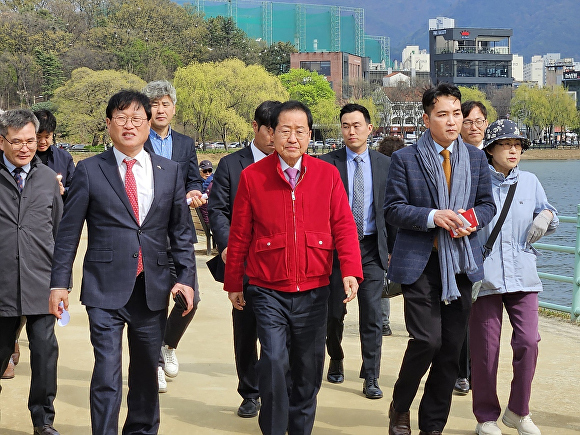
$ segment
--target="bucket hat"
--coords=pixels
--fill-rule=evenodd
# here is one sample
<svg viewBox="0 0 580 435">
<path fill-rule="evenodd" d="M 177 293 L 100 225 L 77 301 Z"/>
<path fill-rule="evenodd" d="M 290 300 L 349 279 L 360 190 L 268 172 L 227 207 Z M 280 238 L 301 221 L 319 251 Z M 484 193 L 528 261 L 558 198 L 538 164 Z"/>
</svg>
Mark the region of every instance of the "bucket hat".
<svg viewBox="0 0 580 435">
<path fill-rule="evenodd" d="M 530 140 L 523 136 L 520 132 L 515 122 L 507 119 L 499 119 L 488 126 L 485 132 L 484 143 L 484 149 L 491 145 L 498 140 L 513 138 L 521 140 L 523 150 L 527 150 L 530 145 Z"/>
</svg>

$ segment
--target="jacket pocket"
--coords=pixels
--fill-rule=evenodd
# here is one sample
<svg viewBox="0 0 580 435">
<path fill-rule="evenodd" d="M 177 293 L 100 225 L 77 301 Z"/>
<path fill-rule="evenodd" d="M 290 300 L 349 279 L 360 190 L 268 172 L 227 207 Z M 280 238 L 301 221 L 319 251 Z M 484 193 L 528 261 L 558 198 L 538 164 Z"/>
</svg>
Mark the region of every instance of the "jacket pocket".
<svg viewBox="0 0 580 435">
<path fill-rule="evenodd" d="M 253 272 L 262 280 L 275 282 L 288 279 L 288 273 L 286 243 L 286 233 L 280 233 L 272 235 L 261 237 L 256 240 L 254 262 L 250 257 L 248 265 L 248 269 Z"/>
<path fill-rule="evenodd" d="M 334 246 L 332 235 L 327 233 L 305 231 L 306 238 L 307 254 L 307 259 L 306 272 L 309 277 L 313 277 L 326 275 L 330 275 L 332 270 L 332 261 Z"/>
<path fill-rule="evenodd" d="M 167 265 L 168 263 L 168 256 L 167 251 L 158 251 L 157 262 L 158 265 L 163 266 Z"/>
<path fill-rule="evenodd" d="M 88 249 L 85 258 L 86 261 L 95 262 L 113 262 L 113 251 L 108 249 Z"/>
</svg>

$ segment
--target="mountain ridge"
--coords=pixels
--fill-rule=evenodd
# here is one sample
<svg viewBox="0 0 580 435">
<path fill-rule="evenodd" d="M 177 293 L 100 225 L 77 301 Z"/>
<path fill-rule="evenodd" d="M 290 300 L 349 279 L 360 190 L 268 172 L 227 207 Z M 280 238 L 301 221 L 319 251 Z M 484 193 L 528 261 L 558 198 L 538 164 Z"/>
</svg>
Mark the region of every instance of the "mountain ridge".
<svg viewBox="0 0 580 435">
<path fill-rule="evenodd" d="M 428 49 L 428 19 L 440 16 L 454 18 L 457 27 L 512 28 L 514 33 L 511 42 L 511 52 L 524 56 L 524 63 L 529 63 L 532 56 L 555 52 L 561 53 L 562 57 L 571 57 L 580 62 L 580 26 L 577 21 L 580 16 L 580 0 L 557 0 L 553 2 L 542 0 L 512 0 L 508 2 L 497 0 L 490 0 L 486 2 L 469 2 L 465 0 L 440 0 L 436 2 L 424 0 L 394 0 L 379 2 L 375 0 L 310 0 L 309 3 L 350 7 L 359 7 L 365 9 L 365 31 L 367 35 L 391 37 L 391 59 L 400 61 L 402 49 L 407 45 L 419 45 L 421 49 Z M 284 3 L 305 3 L 300 0 L 285 0 Z"/>
</svg>

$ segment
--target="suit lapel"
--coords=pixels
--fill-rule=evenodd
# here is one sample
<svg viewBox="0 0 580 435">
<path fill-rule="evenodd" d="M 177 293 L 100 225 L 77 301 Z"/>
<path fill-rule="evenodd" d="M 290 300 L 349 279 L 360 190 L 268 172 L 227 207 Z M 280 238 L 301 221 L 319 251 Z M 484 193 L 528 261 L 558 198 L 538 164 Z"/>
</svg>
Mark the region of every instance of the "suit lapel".
<svg viewBox="0 0 580 435">
<path fill-rule="evenodd" d="M 383 204 L 379 204 L 378 198 L 380 198 L 385 194 L 381 195 L 380 188 L 381 185 L 385 184 L 380 182 L 385 175 L 384 168 L 381 168 L 378 159 L 378 154 L 369 149 L 369 154 L 371 166 L 372 181 L 373 189 L 373 204 L 374 202 L 376 216 L 381 216 L 380 211 L 382 210 Z"/>
<path fill-rule="evenodd" d="M 433 202 L 437 204 L 438 200 L 437 190 L 435 185 L 434 182 L 426 171 L 420 157 L 418 152 L 416 152 L 415 157 L 417 159 L 418 165 L 424 178 L 426 182 L 427 187 L 432 197 Z"/>
<path fill-rule="evenodd" d="M 239 161 L 241 166 L 241 170 L 245 169 L 247 167 L 253 163 L 254 163 L 254 159 L 252 151 L 250 146 L 248 146 L 244 151 L 240 152 L 240 157 Z"/>
<path fill-rule="evenodd" d="M 138 223 L 129 200 L 122 180 L 119 171 L 112 147 L 110 150 L 102 154 L 99 164 L 105 177 L 117 195 L 123 203 L 134 221 Z"/>
<path fill-rule="evenodd" d="M 345 188 L 348 197 L 349 194 L 348 175 L 346 161 L 346 146 L 338 153 L 334 159 L 334 163 L 340 173 L 341 179 Z"/>
<path fill-rule="evenodd" d="M 178 135 L 173 133 L 173 129 L 171 133 L 172 139 L 172 151 L 171 160 L 175 161 L 179 161 L 183 160 L 181 155 L 184 151 L 184 147 L 180 146 L 180 139 Z"/>
<path fill-rule="evenodd" d="M 153 185 L 154 191 L 151 205 L 149 211 L 146 216 L 141 226 L 147 223 L 150 217 L 154 214 L 153 212 L 157 206 L 162 194 L 163 183 L 166 178 L 164 177 L 165 173 L 165 170 L 162 159 L 154 153 L 149 153 L 151 160 L 153 176 Z"/>
</svg>

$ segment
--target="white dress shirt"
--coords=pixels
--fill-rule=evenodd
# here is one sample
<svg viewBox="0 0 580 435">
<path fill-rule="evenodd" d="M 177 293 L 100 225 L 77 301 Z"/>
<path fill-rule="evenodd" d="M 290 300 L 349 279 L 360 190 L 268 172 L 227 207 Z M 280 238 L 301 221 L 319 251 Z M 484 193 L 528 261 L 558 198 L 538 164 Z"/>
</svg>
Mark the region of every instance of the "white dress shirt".
<svg viewBox="0 0 580 435">
<path fill-rule="evenodd" d="M 139 224 L 141 225 L 144 221 L 153 201 L 154 191 L 153 172 L 150 154 L 143 149 L 134 158 L 137 162 L 133 166 L 132 171 L 136 182 L 139 210 Z M 126 156 L 115 147 L 113 150 L 115 156 L 122 181 L 125 183 L 125 177 L 127 169 L 126 164 L 122 161 L 125 159 L 132 160 L 133 158 Z"/>
</svg>

